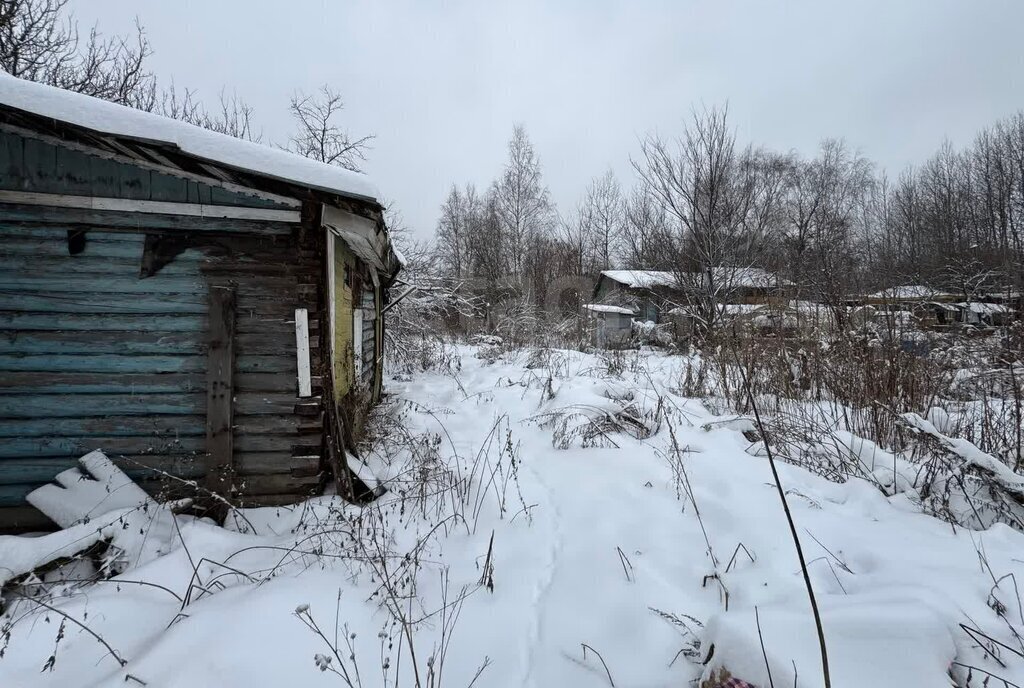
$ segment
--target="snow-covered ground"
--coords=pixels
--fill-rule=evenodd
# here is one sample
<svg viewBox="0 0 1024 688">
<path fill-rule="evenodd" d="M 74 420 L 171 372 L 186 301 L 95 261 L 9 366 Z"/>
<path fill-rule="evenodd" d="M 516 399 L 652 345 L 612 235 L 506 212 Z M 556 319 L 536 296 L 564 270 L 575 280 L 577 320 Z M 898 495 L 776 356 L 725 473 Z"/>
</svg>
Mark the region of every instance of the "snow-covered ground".
<svg viewBox="0 0 1024 688">
<path fill-rule="evenodd" d="M 768 462 L 742 432 L 750 423 L 712 414 L 700 401 L 677 396 L 682 358 L 653 353 L 604 358 L 575 352 L 501 353 L 464 347 L 458 374 L 424 373 L 388 383 L 389 401 L 375 428 L 382 437 L 360 471 L 380 477 L 390 491 L 372 506 L 359 508 L 325 496 L 293 509 L 250 510 L 231 519 L 227 528 L 187 517 L 147 519 L 114 514 L 140 537 L 160 538 L 161 547 L 129 547 L 142 563 L 118 562 L 123 573 L 99 584 L 58 586 L 45 607 L 8 594 L 0 668 L 0 686 L 345 686 L 419 686 L 694 686 L 721 667 L 756 686 L 822 686 L 819 647 L 802 575 Z M 951 685 L 984 686 L 985 671 L 1024 685 L 1024 613 L 1016 584 L 1024 574 L 1024 535 L 1002 525 L 971 532 L 922 514 L 907 495 L 888 497 L 866 481 L 832 482 L 781 462 L 779 471 L 801 539 L 822 614 L 833 687 L 925 687 Z M 0 563 L 25 544 L 24 539 L 0 538 Z"/>
</svg>

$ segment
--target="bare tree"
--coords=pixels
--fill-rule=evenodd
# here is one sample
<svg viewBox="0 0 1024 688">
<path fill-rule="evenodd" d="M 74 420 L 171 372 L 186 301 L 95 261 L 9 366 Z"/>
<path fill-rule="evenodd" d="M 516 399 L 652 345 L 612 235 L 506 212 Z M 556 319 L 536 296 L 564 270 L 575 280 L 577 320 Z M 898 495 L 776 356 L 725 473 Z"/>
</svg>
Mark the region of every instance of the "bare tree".
<svg viewBox="0 0 1024 688">
<path fill-rule="evenodd" d="M 238 138 L 257 141 L 263 137 L 253 129 L 253 109 L 236 95 L 220 92 L 219 109 L 209 109 L 196 98 L 195 91 L 186 89 L 179 92 L 172 82 L 169 88 L 160 90 L 155 75 L 145 66 L 152 51 L 144 30 L 138 21 L 133 35 L 105 37 L 94 26 L 83 39 L 76 21 L 68 9 L 69 0 L 0 0 L 0 68 L 14 76 L 84 94 L 180 120 Z"/>
<path fill-rule="evenodd" d="M 373 135 L 354 138 L 345 130 L 340 127 L 337 120 L 344 108 L 344 103 L 340 94 L 325 85 L 314 95 L 298 94 L 291 99 L 290 110 L 296 122 L 297 131 L 290 140 L 290 151 L 324 163 L 335 165 L 354 171 L 360 171 L 360 163 L 366 160 L 366 153 Z"/>
<path fill-rule="evenodd" d="M 257 142 L 262 141 L 262 132 L 254 131 L 253 126 L 254 109 L 234 93 L 229 98 L 223 88 L 219 97 L 219 111 L 210 112 L 196 96 L 195 91 L 184 88 L 179 94 L 173 83 L 162 93 L 159 102 L 154 110 L 164 116 L 182 121 L 237 138 Z"/>
<path fill-rule="evenodd" d="M 491 193 L 507 245 L 508 268 L 512 275 L 523 280 L 524 286 L 529 280 L 525 273 L 529 245 L 537 238 L 548 235 L 554 223 L 554 215 L 547 188 L 543 184 L 540 163 L 523 125 L 516 125 L 508 145 L 508 160 L 501 176 L 493 185 Z"/>
<path fill-rule="evenodd" d="M 642 158 L 632 163 L 647 190 L 663 208 L 674 238 L 664 249 L 674 251 L 672 263 L 678 287 L 688 294 L 691 308 L 700 329 L 705 333 L 714 328 L 721 316 L 721 306 L 751 267 L 759 262 L 778 197 L 782 174 L 773 157 L 752 149 L 738 150 L 734 134 L 728 126 L 727 109 L 696 110 L 682 138 L 671 143 L 653 134 L 642 141 Z"/>
<path fill-rule="evenodd" d="M 475 204 L 475 190 L 468 185 L 464 194 L 453 184 L 449 193 L 441 208 L 441 215 L 438 221 L 435 238 L 435 253 L 446 271 L 451 277 L 462 278 L 467 271 L 467 236 Z"/>
<path fill-rule="evenodd" d="M 809 161 L 794 161 L 789 172 L 784 204 L 783 241 L 786 262 L 791 276 L 807 295 L 828 305 L 839 323 L 845 320 L 844 303 L 856 282 L 868 238 L 860 224 L 871 217 L 866 214 L 874 182 L 871 163 L 858 154 L 850 151 L 842 140 L 826 140 L 821 146 L 818 156 Z"/>
<path fill-rule="evenodd" d="M 602 176 L 592 180 L 587 190 L 581 214 L 589 224 L 589 242 L 586 268 L 589 273 L 595 274 L 612 266 L 612 260 L 615 249 L 615 243 L 620 235 L 623 218 L 623 202 L 621 190 L 613 173 L 610 169 Z"/>
<path fill-rule="evenodd" d="M 591 236 L 593 225 L 590 213 L 590 208 L 582 200 L 574 211 L 560 223 L 561 235 L 561 240 L 570 257 L 572 275 L 579 276 L 586 274 L 587 268 L 587 248 L 592 244 Z"/>
<path fill-rule="evenodd" d="M 674 239 L 664 207 L 644 185 L 640 185 L 623 201 L 623 215 L 618 242 L 619 262 L 629 267 L 643 269 L 670 270 L 673 264 L 673 257 L 678 255 L 678 250 L 673 247 Z"/>
<path fill-rule="evenodd" d="M 77 23 L 67 8 L 69 0 L 0 0 L 0 68 L 14 76 L 28 80 L 35 81 L 150 111 L 156 104 L 156 78 L 144 66 L 152 50 L 143 29 L 137 22 L 134 35 L 104 37 L 94 26 L 83 39 Z"/>
</svg>

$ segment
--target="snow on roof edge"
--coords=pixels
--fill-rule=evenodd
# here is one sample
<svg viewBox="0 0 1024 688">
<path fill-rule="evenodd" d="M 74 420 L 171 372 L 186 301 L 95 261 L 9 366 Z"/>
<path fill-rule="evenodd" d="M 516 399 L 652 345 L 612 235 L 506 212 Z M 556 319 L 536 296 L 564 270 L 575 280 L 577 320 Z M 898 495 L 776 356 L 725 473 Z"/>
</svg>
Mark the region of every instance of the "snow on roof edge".
<svg viewBox="0 0 1024 688">
<path fill-rule="evenodd" d="M 0 105 L 110 135 L 128 137 L 176 147 L 191 157 L 273 179 L 338 195 L 379 202 L 379 191 L 366 175 L 323 163 L 283 150 L 236 138 L 173 119 L 58 88 L 17 78 L 0 71 Z"/>
<path fill-rule="evenodd" d="M 634 311 L 627 308 L 605 304 L 584 304 L 583 309 L 593 312 L 606 313 L 615 313 L 625 315 L 635 315 Z"/>
<path fill-rule="evenodd" d="M 791 286 L 791 282 L 763 269 L 754 267 L 739 268 L 724 266 L 718 266 L 711 269 L 716 278 L 728 283 L 733 287 L 765 288 L 779 286 Z M 676 272 L 649 270 L 610 269 L 601 271 L 600 275 L 631 288 L 673 287 L 678 285 Z M 694 282 L 703 281 L 703 272 L 680 272 L 678 276 L 686 281 L 685 275 L 692 275 Z"/>
<path fill-rule="evenodd" d="M 881 290 L 868 295 L 867 298 L 884 299 L 891 299 L 895 300 L 902 299 L 912 300 L 954 296 L 955 295 L 942 290 L 919 284 L 915 285 L 900 285 Z"/>
</svg>

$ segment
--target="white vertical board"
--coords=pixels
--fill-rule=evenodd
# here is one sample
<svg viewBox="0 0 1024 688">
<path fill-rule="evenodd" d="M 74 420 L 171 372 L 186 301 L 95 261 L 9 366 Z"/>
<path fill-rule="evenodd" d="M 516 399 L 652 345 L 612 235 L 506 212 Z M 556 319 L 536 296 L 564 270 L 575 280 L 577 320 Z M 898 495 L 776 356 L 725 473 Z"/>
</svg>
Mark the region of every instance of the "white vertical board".
<svg viewBox="0 0 1024 688">
<path fill-rule="evenodd" d="M 362 352 L 363 308 L 353 308 L 353 344 L 354 366 L 355 379 L 357 383 L 361 380 L 363 365 Z"/>
<path fill-rule="evenodd" d="M 298 393 L 298 397 L 308 397 L 312 396 L 308 316 L 307 309 L 301 308 L 295 310 L 295 320 Z"/>
</svg>

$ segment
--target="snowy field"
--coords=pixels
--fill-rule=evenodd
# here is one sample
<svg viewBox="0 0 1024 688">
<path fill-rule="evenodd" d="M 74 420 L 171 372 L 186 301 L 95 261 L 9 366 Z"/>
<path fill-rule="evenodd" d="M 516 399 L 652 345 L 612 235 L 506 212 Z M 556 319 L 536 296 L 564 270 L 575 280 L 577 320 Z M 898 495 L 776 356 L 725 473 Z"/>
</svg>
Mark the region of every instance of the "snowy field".
<svg viewBox="0 0 1024 688">
<path fill-rule="evenodd" d="M 380 480 L 388 492 L 363 509 L 326 496 L 300 506 L 238 512 L 225 528 L 151 507 L 117 512 L 39 540 L 0 537 L 0 563 L 23 561 L 89 536 L 101 525 L 122 554 L 102 564 L 122 573 L 99 583 L 79 584 L 97 564 L 79 560 L 50 575 L 49 594 L 31 602 L 15 591 L 5 596 L 0 686 L 232 686 L 675 687 L 699 685 L 722 668 L 757 687 L 822 686 L 820 653 L 802 574 L 769 466 L 747 420 L 713 413 L 704 402 L 677 395 L 683 359 L 654 352 L 607 358 L 575 352 L 502 352 L 463 347 L 452 370 L 389 380 L 387 402 L 373 425 L 379 438 L 359 472 Z M 889 496 L 865 479 L 835 483 L 781 461 L 778 466 L 821 608 L 833 687 L 1024 686 L 1024 612 L 1016 584 L 1024 574 L 1024 535 L 1002 524 L 971 532 L 923 514 L 910 489 Z M 876 449 L 864 461 L 893 485 L 894 457 Z"/>
</svg>

